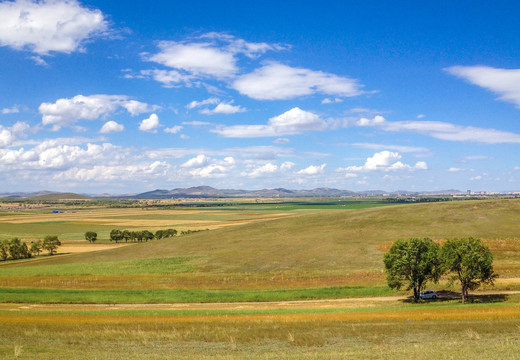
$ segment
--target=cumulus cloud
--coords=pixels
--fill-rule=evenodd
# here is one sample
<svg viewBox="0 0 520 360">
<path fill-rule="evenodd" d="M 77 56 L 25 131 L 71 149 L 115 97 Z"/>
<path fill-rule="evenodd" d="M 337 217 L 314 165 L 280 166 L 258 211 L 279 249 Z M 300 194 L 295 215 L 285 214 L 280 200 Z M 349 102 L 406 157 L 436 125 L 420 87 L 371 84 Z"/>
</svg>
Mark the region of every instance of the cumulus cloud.
<svg viewBox="0 0 520 360">
<path fill-rule="evenodd" d="M 190 159 L 180 166 L 183 168 L 187 168 L 190 175 L 194 177 L 211 178 L 215 178 L 227 176 L 230 170 L 234 168 L 235 164 L 235 159 L 232 157 L 225 157 L 223 160 L 210 158 L 205 155 L 198 155 L 197 157 Z"/>
<path fill-rule="evenodd" d="M 246 111 L 246 109 L 242 107 L 237 105 L 238 106 L 231 105 L 231 103 L 227 103 L 221 102 L 215 108 L 211 109 L 204 109 L 199 112 L 202 114 L 208 115 L 221 114 L 232 114 Z"/>
<path fill-rule="evenodd" d="M 372 157 L 367 158 L 365 164 L 361 166 L 350 166 L 343 169 L 339 169 L 339 171 L 355 172 L 368 171 L 386 171 L 409 170 L 427 170 L 427 164 L 421 161 L 417 163 L 413 166 L 403 163 L 399 160 L 403 157 L 397 152 L 391 152 L 386 150 L 374 154 Z"/>
<path fill-rule="evenodd" d="M 190 159 L 181 165 L 181 167 L 190 168 L 194 168 L 203 166 L 209 162 L 209 158 L 206 156 L 202 154 L 200 154 L 195 157 Z"/>
<path fill-rule="evenodd" d="M 137 115 L 144 112 L 152 111 L 158 107 L 130 99 L 124 95 L 91 95 L 90 96 L 78 95 L 70 99 L 66 98 L 59 99 L 54 103 L 42 103 L 39 107 L 39 111 L 42 116 L 42 121 L 43 125 L 52 125 L 54 130 L 58 130 L 64 126 L 71 126 L 79 120 L 94 120 L 102 118 L 122 108 L 126 110 L 132 115 Z"/>
<path fill-rule="evenodd" d="M 123 132 L 121 131 L 124 131 L 124 126 L 114 121 L 107 121 L 102 127 L 100 131 L 100 133 Z"/>
<path fill-rule="evenodd" d="M 356 96 L 362 94 L 361 86 L 358 81 L 353 79 L 319 71 L 315 71 L 303 68 L 296 68 L 277 63 L 270 63 L 248 74 L 240 76 L 232 83 L 232 87 L 241 93 L 254 99 L 263 100 L 270 100 L 291 99 L 296 97 L 318 93 L 346 97 Z"/>
<path fill-rule="evenodd" d="M 322 120 L 318 115 L 312 112 L 302 110 L 298 107 L 296 107 L 280 115 L 274 117 L 269 120 L 267 125 L 247 125 L 221 126 L 212 131 L 226 137 L 240 137 L 245 138 L 278 136 L 299 134 L 305 131 L 321 131 L 327 129 L 328 125 L 326 121 Z"/>
<path fill-rule="evenodd" d="M 213 32 L 201 35 L 197 38 L 191 38 L 184 41 L 162 41 L 158 43 L 159 52 L 152 54 L 142 54 L 145 60 L 163 65 L 177 71 L 172 73 L 152 73 L 155 79 L 167 84 L 183 82 L 187 83 L 195 78 L 214 78 L 222 80 L 235 76 L 238 71 L 237 60 L 237 54 L 243 54 L 251 58 L 264 53 L 269 50 L 280 50 L 282 47 L 265 43 L 253 43 L 225 34 Z"/>
<path fill-rule="evenodd" d="M 321 164 L 323 165 L 317 166 L 312 165 L 304 169 L 298 171 L 297 174 L 302 175 L 315 175 L 323 172 L 324 168 L 325 168 L 326 164 Z"/>
<path fill-rule="evenodd" d="M 356 125 L 358 126 L 365 127 L 376 126 L 384 123 L 385 122 L 385 118 L 384 117 L 380 115 L 377 115 L 371 119 L 365 118 L 361 118 L 357 121 Z"/>
<path fill-rule="evenodd" d="M 75 167 L 59 173 L 52 177 L 56 180 L 68 180 L 88 182 L 95 181 L 102 181 L 147 179 L 165 176 L 170 165 L 164 162 L 157 161 L 150 164 L 146 163 L 129 165 L 115 165 L 111 166 L 103 165 L 97 165 L 86 168 Z"/>
<path fill-rule="evenodd" d="M 520 135 L 515 133 L 507 132 L 493 129 L 468 126 L 463 126 L 445 122 L 433 121 L 388 121 L 383 117 L 378 115 L 371 119 L 362 118 L 355 123 L 356 126 L 367 127 L 374 127 L 380 130 L 392 132 L 413 132 L 443 140 L 452 141 L 462 141 L 484 143 L 488 144 L 511 143 L 520 143 Z"/>
<path fill-rule="evenodd" d="M 77 0 L 45 0 L 41 1 L 25 0 L 16 0 L 14 1 L 4 1 L 0 3 L 0 45 L 10 47 L 17 50 L 26 49 L 40 55 L 46 55 L 52 52 L 70 53 L 76 51 L 82 51 L 85 41 L 100 35 L 108 30 L 108 24 L 102 12 L 96 9 L 90 9 L 82 6 Z"/>
<path fill-rule="evenodd" d="M 154 113 L 147 118 L 141 121 L 141 122 L 139 126 L 139 130 L 147 132 L 157 133 L 157 128 L 160 126 L 159 117 Z"/>
<path fill-rule="evenodd" d="M 274 173 L 278 171 L 278 166 L 274 164 L 270 163 L 267 163 L 263 165 L 254 169 L 250 172 L 246 174 L 247 176 L 252 177 L 258 177 L 262 176 L 266 174 L 270 174 Z"/>
<path fill-rule="evenodd" d="M 92 165 L 102 162 L 109 164 L 116 164 L 122 162 L 128 155 L 126 150 L 120 147 L 107 143 L 101 145 L 89 143 L 84 146 L 65 144 L 59 139 L 53 140 L 46 140 L 31 149 L 0 149 L 0 168 L 9 165 L 9 170 L 14 169 L 32 169 L 36 170 L 47 169 L 54 169 L 63 170 L 72 167 Z"/>
<path fill-rule="evenodd" d="M 0 124 L 0 148 L 8 147 L 14 144 L 17 139 L 22 138 L 27 136 L 30 129 L 30 127 L 27 123 L 23 122 L 16 122 L 13 126 L 9 127 L 5 127 Z"/>
<path fill-rule="evenodd" d="M 498 99 L 501 100 L 513 103 L 518 107 L 520 107 L 520 69 L 507 69 L 495 68 L 487 66 L 454 66 L 445 69 L 448 73 L 464 79 L 473 84 L 486 89 L 499 95 Z"/>
<path fill-rule="evenodd" d="M 158 46 L 160 50 L 159 52 L 146 58 L 146 60 L 164 65 L 171 68 L 178 69 L 197 75 L 206 75 L 218 78 L 225 78 L 231 76 L 237 72 L 236 60 L 232 53 L 224 51 L 214 46 L 210 43 L 182 43 L 170 41 L 161 41 Z"/>
</svg>

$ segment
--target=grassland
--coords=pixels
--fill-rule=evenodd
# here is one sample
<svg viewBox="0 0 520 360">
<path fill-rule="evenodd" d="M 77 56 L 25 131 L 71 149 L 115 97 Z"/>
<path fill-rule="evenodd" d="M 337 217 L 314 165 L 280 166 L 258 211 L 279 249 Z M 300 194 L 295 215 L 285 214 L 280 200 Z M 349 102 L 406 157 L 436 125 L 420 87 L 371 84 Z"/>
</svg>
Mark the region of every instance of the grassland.
<svg viewBox="0 0 520 360">
<path fill-rule="evenodd" d="M 518 305 L 500 305 L 444 307 L 392 305 L 382 308 L 360 309 L 352 311 L 341 309 L 287 311 L 225 312 L 165 312 L 116 310 L 108 311 L 42 311 L 0 312 L 2 323 L 0 327 L 0 354 L 3 358 L 46 359 L 194 359 L 267 359 L 342 359 L 346 358 L 379 359 L 404 359 L 421 357 L 426 353 L 448 359 L 460 358 L 517 359 L 520 342 L 519 328 L 520 310 Z"/>
<path fill-rule="evenodd" d="M 0 357 L 32 359 L 168 359 L 172 358 L 263 359 L 342 359 L 346 358 L 387 359 L 418 358 L 430 353 L 443 358 L 463 358 L 516 359 L 520 345 L 520 296 L 502 291 L 520 289 L 520 200 L 491 200 L 385 206 L 366 204 L 243 204 L 199 208 L 159 209 L 82 209 L 51 215 L 50 209 L 1 214 L 0 233 L 7 238 L 22 229 L 27 239 L 54 232 L 71 245 L 80 244 L 84 231 L 94 230 L 106 237 L 111 228 L 211 228 L 204 232 L 99 251 L 38 258 L 33 261 L 0 265 L 0 320 Z M 472 236 L 481 238 L 493 250 L 495 271 L 500 274 L 495 287 L 484 288 L 468 305 L 461 306 L 457 297 L 434 302 L 408 303 L 405 292 L 392 292 L 385 285 L 381 256 L 397 238 L 428 237 L 440 242 L 448 238 Z M 456 291 L 456 287 L 443 280 L 432 289 Z M 482 295 L 492 290 L 503 293 Z"/>
</svg>

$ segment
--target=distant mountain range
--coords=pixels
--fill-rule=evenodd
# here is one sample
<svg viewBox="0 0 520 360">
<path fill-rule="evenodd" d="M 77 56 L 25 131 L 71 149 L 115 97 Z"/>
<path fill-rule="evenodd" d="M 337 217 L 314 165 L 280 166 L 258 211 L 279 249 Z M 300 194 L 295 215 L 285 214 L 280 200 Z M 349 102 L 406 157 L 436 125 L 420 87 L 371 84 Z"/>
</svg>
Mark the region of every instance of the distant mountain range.
<svg viewBox="0 0 520 360">
<path fill-rule="evenodd" d="M 403 190 L 399 191 L 389 192 L 381 190 L 374 190 L 357 192 L 349 190 L 342 190 L 324 187 L 307 190 L 293 190 L 282 188 L 255 190 L 225 189 L 218 189 L 208 186 L 196 186 L 198 187 L 178 188 L 171 190 L 163 190 L 159 189 L 138 194 L 118 195 L 107 194 L 93 195 L 82 195 L 70 193 L 61 193 L 51 191 L 0 193 L 0 198 L 31 198 L 36 200 L 65 199 L 108 198 L 145 199 L 197 198 L 237 198 L 241 197 L 254 198 L 267 198 L 316 197 L 366 196 L 377 196 L 388 195 L 392 196 L 403 195 L 409 195 L 413 196 L 422 195 L 435 195 L 462 194 L 463 192 L 454 189 L 448 190 L 417 192 Z"/>
<path fill-rule="evenodd" d="M 431 192 L 419 192 L 401 191 L 389 193 L 388 191 L 377 190 L 357 192 L 349 190 L 342 190 L 326 187 L 309 190 L 291 190 L 282 188 L 255 190 L 217 189 L 207 186 L 197 186 L 199 187 L 179 188 L 171 190 L 155 190 L 128 197 L 140 199 L 188 198 L 219 198 L 248 197 L 271 198 L 278 197 L 282 198 L 299 197 L 330 197 L 353 196 L 380 196 L 385 194 L 396 195 L 400 194 L 413 195 L 417 195 L 421 194 L 428 195 L 451 194 L 461 194 L 460 190 L 447 190 Z"/>
</svg>

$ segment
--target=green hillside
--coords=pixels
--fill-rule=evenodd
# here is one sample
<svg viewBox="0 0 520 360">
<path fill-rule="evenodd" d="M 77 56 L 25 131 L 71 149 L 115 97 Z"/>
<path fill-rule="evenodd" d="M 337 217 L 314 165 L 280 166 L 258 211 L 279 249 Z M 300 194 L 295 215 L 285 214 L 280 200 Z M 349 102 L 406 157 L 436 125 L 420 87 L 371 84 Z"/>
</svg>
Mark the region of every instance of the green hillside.
<svg viewBox="0 0 520 360">
<path fill-rule="evenodd" d="M 20 285 L 33 286 L 39 283 L 33 279 L 36 274 L 47 275 L 45 283 L 56 287 L 125 288 L 273 288 L 348 285 L 384 285 L 382 255 L 397 238 L 429 237 L 439 241 L 447 238 L 471 236 L 482 238 L 495 253 L 495 267 L 498 273 L 510 277 L 520 277 L 520 200 L 487 200 L 483 201 L 467 201 L 427 204 L 416 204 L 356 210 L 324 210 L 312 213 L 302 212 L 299 216 L 203 232 L 104 251 L 60 257 L 40 262 L 0 267 L 0 280 L 4 278 L 4 284 L 13 284 L 14 279 L 5 279 L 16 274 Z M 181 267 L 172 268 L 167 258 L 183 259 L 173 261 Z M 124 270 L 103 271 L 107 266 Z M 125 266 L 133 268 L 125 272 Z M 144 264 L 138 261 L 148 259 Z"/>
<path fill-rule="evenodd" d="M 50 193 L 52 194 L 48 194 L 35 196 L 28 198 L 29 199 L 35 201 L 50 201 L 71 200 L 87 200 L 91 199 L 91 198 L 87 196 L 74 193 Z"/>
</svg>

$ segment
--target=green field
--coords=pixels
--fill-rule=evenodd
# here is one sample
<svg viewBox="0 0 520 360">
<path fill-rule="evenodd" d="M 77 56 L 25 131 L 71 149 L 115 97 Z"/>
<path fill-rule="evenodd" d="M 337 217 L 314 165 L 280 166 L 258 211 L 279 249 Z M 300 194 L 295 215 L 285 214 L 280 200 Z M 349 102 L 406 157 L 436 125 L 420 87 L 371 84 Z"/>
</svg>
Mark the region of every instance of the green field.
<svg viewBox="0 0 520 360">
<path fill-rule="evenodd" d="M 99 251 L 39 257 L 25 262 L 8 262 L 0 265 L 0 302 L 9 307 L 0 310 L 0 357 L 118 359 L 123 352 L 130 358 L 166 359 L 184 352 L 186 358 L 373 358 L 410 358 L 450 346 L 446 358 L 469 356 L 498 359 L 515 358 L 519 345 L 520 298 L 515 294 L 482 295 L 490 291 L 520 290 L 520 199 L 487 200 L 388 205 L 380 202 L 342 204 L 337 202 L 247 204 L 241 203 L 214 206 L 155 209 L 120 209 L 89 208 L 61 214 L 33 211 L 3 214 L 0 218 L 0 235 L 7 239 L 23 229 L 25 236 L 38 238 L 52 230 L 70 246 L 89 246 L 86 241 L 79 241 L 86 230 L 98 230 L 103 237 L 113 228 L 143 229 L 184 228 L 211 230 Z M 430 237 L 436 241 L 469 236 L 481 238 L 494 254 L 494 270 L 500 275 L 494 287 L 489 286 L 477 291 L 470 304 L 462 306 L 456 294 L 457 286 L 444 279 L 430 288 L 449 291 L 455 294 L 445 301 L 412 303 L 387 297 L 396 295 L 404 299 L 408 293 L 391 291 L 386 285 L 381 258 L 395 240 L 410 237 Z M 140 309 L 68 309 L 66 304 L 87 304 L 82 306 L 99 306 L 139 303 Z M 352 303 L 319 303 L 318 299 L 352 299 Z M 174 310 L 151 307 L 176 303 L 188 304 Z M 86 351 L 95 338 L 95 351 Z"/>
</svg>

